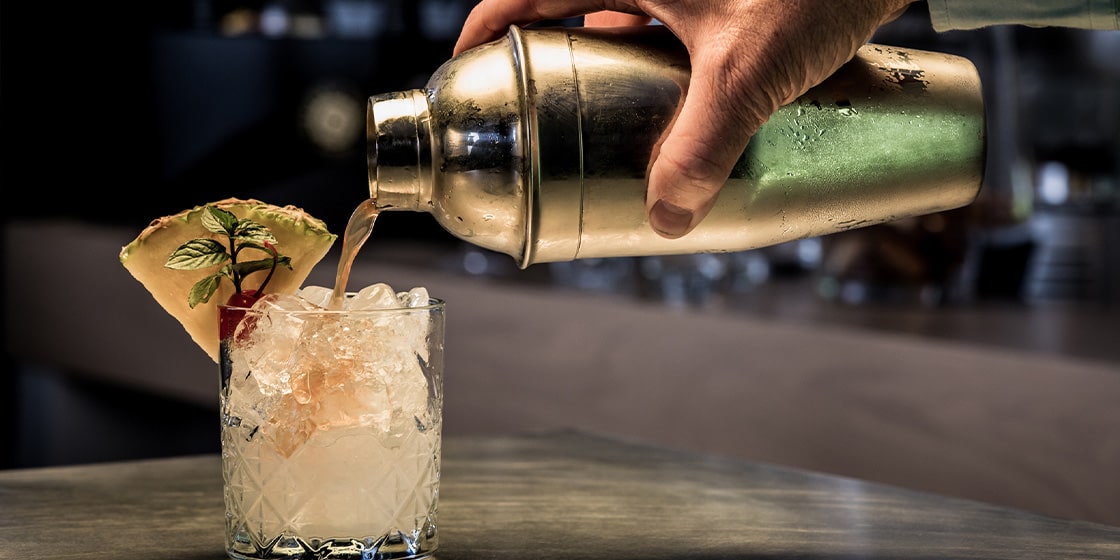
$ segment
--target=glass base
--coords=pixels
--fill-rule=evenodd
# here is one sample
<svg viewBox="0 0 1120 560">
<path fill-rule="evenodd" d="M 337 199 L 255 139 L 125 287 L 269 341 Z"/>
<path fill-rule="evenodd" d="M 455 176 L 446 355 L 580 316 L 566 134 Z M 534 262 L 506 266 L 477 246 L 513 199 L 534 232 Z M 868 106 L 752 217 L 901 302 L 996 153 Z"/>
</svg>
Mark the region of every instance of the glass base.
<svg viewBox="0 0 1120 560">
<path fill-rule="evenodd" d="M 228 556 L 236 560 L 417 560 L 430 557 L 435 551 L 438 543 L 435 527 L 430 525 L 426 531 L 416 536 L 397 533 L 380 538 L 350 539 L 305 539 L 284 534 L 261 546 L 250 538 L 235 538 L 233 544 L 227 551 Z"/>
</svg>

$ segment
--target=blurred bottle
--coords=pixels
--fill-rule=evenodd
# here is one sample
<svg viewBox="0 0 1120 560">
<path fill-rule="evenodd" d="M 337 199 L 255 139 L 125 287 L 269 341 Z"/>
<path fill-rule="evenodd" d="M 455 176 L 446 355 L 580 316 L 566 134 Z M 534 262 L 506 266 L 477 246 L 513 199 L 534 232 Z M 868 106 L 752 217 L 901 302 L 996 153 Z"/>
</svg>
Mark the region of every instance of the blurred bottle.
<svg viewBox="0 0 1120 560">
<path fill-rule="evenodd" d="M 818 274 L 818 294 L 825 299 L 847 304 L 882 303 L 915 304 L 927 306 L 938 306 L 955 299 L 954 288 L 968 248 L 969 232 L 972 222 L 959 212 L 932 213 L 822 238 L 823 257 Z"/>
</svg>

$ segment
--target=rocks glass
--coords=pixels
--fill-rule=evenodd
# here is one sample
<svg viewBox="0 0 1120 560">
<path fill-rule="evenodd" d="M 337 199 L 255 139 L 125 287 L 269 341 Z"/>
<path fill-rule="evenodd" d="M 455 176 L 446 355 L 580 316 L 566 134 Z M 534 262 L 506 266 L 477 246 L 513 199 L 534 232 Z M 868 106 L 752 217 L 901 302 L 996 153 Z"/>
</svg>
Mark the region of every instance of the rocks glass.
<svg viewBox="0 0 1120 560">
<path fill-rule="evenodd" d="M 436 519 L 441 450 L 444 302 L 428 298 L 425 290 L 394 294 L 386 286 L 379 291 L 382 300 L 392 295 L 399 306 L 357 309 L 361 295 L 348 297 L 347 310 L 324 310 L 293 296 L 268 296 L 252 308 L 220 307 L 223 338 L 221 348 L 221 431 L 228 556 L 238 559 L 311 559 L 407 559 L 428 557 L 439 545 Z"/>
</svg>

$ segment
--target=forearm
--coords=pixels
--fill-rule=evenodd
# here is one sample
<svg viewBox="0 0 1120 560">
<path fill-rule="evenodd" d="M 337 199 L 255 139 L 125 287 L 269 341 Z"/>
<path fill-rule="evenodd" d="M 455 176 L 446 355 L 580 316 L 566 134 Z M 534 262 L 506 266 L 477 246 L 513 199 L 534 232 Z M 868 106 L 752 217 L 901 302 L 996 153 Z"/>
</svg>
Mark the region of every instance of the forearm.
<svg viewBox="0 0 1120 560">
<path fill-rule="evenodd" d="M 1120 29 L 1120 0 L 928 0 L 931 18 L 935 29 L 939 31 L 974 29 L 990 25 L 1007 24 L 1019 24 L 1031 26 L 1049 26 L 1091 29 Z"/>
</svg>

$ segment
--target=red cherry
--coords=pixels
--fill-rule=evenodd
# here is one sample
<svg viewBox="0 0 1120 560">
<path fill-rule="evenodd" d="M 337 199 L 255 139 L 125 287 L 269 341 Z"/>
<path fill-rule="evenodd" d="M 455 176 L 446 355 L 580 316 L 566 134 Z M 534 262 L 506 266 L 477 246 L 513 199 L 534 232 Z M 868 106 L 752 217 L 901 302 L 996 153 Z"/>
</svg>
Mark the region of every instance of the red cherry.
<svg viewBox="0 0 1120 560">
<path fill-rule="evenodd" d="M 232 336 L 237 326 L 245 316 L 245 308 L 250 308 L 259 298 L 257 290 L 246 290 L 244 291 L 232 294 L 226 303 L 226 307 L 219 307 L 219 320 L 220 340 L 224 340 Z M 243 336 L 247 334 L 249 330 L 243 331 Z"/>
<path fill-rule="evenodd" d="M 234 307 L 241 307 L 250 308 L 259 298 L 256 290 L 251 289 L 232 294 L 225 304 Z"/>
</svg>

